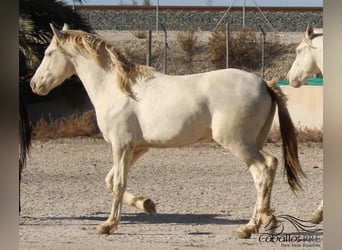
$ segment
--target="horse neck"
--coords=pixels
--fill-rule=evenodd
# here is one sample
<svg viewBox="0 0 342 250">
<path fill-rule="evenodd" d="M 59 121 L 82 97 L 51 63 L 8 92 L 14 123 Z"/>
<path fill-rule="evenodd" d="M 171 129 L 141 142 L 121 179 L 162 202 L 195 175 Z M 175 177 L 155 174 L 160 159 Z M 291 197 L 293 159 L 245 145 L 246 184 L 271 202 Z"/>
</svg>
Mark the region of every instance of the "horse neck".
<svg viewBox="0 0 342 250">
<path fill-rule="evenodd" d="M 323 76 L 323 52 L 322 54 L 317 56 L 316 61 L 317 66 Z"/>
<path fill-rule="evenodd" d="M 321 73 L 323 74 L 323 36 L 320 36 L 313 40 L 313 45 L 316 49 L 313 50 L 314 56 L 316 63 L 317 66 Z"/>
<path fill-rule="evenodd" d="M 77 56 L 74 61 L 74 65 L 77 76 L 79 77 L 85 88 L 91 101 L 95 107 L 95 108 L 100 105 L 106 100 L 115 100 L 117 101 L 124 96 L 123 95 L 118 88 L 116 82 L 116 78 L 112 71 L 105 69 L 101 67 L 92 59 L 81 56 Z"/>
</svg>

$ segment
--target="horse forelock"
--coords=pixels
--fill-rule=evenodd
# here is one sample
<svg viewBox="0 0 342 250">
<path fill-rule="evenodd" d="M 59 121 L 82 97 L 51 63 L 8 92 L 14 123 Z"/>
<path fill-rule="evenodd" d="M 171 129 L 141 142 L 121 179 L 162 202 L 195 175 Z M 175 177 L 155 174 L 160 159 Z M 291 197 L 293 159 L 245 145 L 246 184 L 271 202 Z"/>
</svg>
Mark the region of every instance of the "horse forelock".
<svg viewBox="0 0 342 250">
<path fill-rule="evenodd" d="M 113 73 L 116 78 L 119 87 L 121 91 L 130 96 L 135 98 L 130 89 L 130 84 L 134 82 L 139 78 L 149 78 L 153 76 L 154 70 L 150 67 L 142 65 L 138 65 L 134 64 L 129 61 L 112 45 L 97 35 L 88 33 L 83 31 L 78 31 L 68 30 L 66 31 L 62 31 L 63 37 L 63 41 L 60 43 L 67 43 L 72 45 L 78 52 L 87 54 L 101 67 L 105 69 L 109 69 Z"/>
</svg>

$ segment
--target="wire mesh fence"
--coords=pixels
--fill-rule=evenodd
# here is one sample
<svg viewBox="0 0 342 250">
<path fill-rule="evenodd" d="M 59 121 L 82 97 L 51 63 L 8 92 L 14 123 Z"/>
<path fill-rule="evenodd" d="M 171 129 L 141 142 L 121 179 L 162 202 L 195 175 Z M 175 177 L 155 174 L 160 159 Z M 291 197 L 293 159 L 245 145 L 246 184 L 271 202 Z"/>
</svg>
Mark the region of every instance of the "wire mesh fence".
<svg viewBox="0 0 342 250">
<path fill-rule="evenodd" d="M 287 71 L 295 55 L 295 46 L 301 40 L 302 33 L 298 32 L 291 33 L 271 32 L 266 32 L 263 37 L 262 31 L 254 31 L 246 27 L 242 29 L 240 26 L 229 25 L 229 33 L 225 27 L 212 31 L 201 31 L 195 27 L 187 27 L 180 31 L 169 30 L 160 28 L 158 31 L 144 27 L 138 28 L 130 26 L 123 27 L 119 30 L 95 30 L 99 35 L 111 43 L 129 59 L 132 63 L 150 65 L 160 71 L 169 74 L 187 74 L 203 72 L 227 67 L 229 61 L 229 67 L 239 68 L 256 73 L 258 75 L 272 78 L 276 73 L 278 78 L 285 79 Z M 275 62 L 285 57 L 289 63 L 282 61 L 283 66 Z M 229 35 L 229 40 L 227 41 L 227 35 Z"/>
</svg>

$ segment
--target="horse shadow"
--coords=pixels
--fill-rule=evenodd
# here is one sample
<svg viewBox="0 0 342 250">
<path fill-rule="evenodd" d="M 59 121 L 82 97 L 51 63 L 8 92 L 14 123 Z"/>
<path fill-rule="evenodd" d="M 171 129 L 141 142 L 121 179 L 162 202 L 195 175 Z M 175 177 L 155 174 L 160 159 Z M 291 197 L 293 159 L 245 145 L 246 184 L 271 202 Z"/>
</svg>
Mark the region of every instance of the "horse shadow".
<svg viewBox="0 0 342 250">
<path fill-rule="evenodd" d="M 237 219 L 229 219 L 226 217 L 230 215 L 218 214 L 203 214 L 181 213 L 160 213 L 152 215 L 147 214 L 143 213 L 123 213 L 121 217 L 121 224 L 170 224 L 193 225 L 233 225 L 246 224 L 249 220 Z M 98 212 L 94 214 L 89 216 L 62 216 L 40 217 L 22 216 L 23 219 L 37 221 L 45 222 L 50 221 L 66 221 L 62 224 L 75 224 L 75 221 L 85 221 L 85 224 L 91 225 L 94 220 L 94 224 L 107 220 L 107 213 L 102 212 Z"/>
<path fill-rule="evenodd" d="M 142 224 L 140 223 L 149 224 L 183 224 L 185 225 L 190 224 L 215 225 L 240 224 L 247 223 L 247 220 L 231 220 L 227 218 L 226 219 L 227 215 L 217 214 L 195 214 L 189 213 L 181 214 L 167 213 L 150 215 L 142 213 L 136 214 L 123 214 L 122 218 L 122 222 L 126 224 Z"/>
</svg>

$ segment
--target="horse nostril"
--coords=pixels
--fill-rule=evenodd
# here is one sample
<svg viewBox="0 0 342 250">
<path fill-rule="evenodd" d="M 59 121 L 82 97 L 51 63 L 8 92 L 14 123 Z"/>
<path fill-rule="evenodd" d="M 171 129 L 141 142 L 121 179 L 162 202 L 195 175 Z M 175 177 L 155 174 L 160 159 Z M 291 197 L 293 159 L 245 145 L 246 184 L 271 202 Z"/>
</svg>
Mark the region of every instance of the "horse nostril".
<svg viewBox="0 0 342 250">
<path fill-rule="evenodd" d="M 35 84 L 34 81 L 31 80 L 30 83 L 31 88 L 34 89 L 35 88 Z"/>
</svg>

